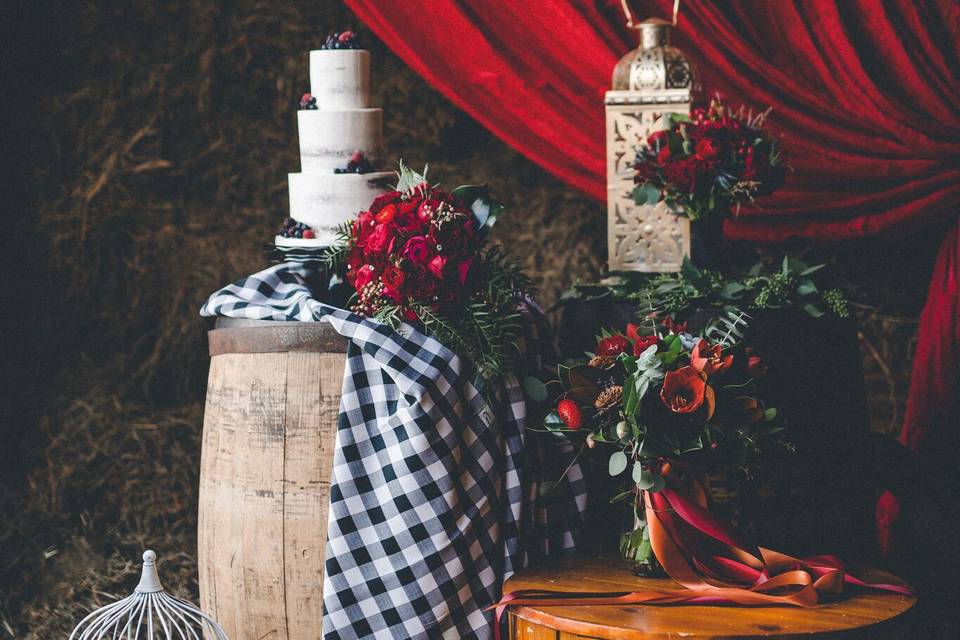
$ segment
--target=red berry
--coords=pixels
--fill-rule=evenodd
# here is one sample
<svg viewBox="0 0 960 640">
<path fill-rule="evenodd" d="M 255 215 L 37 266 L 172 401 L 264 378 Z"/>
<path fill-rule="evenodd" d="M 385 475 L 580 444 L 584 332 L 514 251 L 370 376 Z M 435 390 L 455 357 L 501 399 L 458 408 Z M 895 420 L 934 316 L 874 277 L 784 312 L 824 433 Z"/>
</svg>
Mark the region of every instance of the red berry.
<svg viewBox="0 0 960 640">
<path fill-rule="evenodd" d="M 339 36 L 339 42 L 344 43 L 346 42 L 354 36 L 354 33 L 351 31 L 343 31 Z"/>
<path fill-rule="evenodd" d="M 308 230 L 303 231 L 303 238 L 306 239 L 313 239 L 316 237 L 314 231 L 311 229 L 306 229 Z"/>
<path fill-rule="evenodd" d="M 576 402 L 570 399 L 563 399 L 558 404 L 557 409 L 557 413 L 560 418 L 570 430 L 579 430 L 582 426 L 582 413 Z"/>
<path fill-rule="evenodd" d="M 302 95 L 301 99 L 301 103 L 307 104 L 312 98 L 312 94 L 308 92 Z"/>
<path fill-rule="evenodd" d="M 355 151 L 351 156 L 350 161 L 354 163 L 359 163 L 363 161 L 364 157 L 363 153 L 360 151 Z"/>
</svg>

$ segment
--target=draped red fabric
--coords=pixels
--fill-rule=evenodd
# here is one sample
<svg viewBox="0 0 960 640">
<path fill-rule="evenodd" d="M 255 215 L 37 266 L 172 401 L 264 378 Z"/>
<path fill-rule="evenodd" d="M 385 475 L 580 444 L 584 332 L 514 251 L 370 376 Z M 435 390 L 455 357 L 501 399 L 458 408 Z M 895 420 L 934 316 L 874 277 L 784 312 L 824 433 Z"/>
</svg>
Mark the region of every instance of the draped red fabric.
<svg viewBox="0 0 960 640">
<path fill-rule="evenodd" d="M 757 209 L 748 209 L 724 227 L 727 237 L 770 243 L 794 236 L 825 241 L 896 232 L 942 228 L 957 217 L 960 192 L 960 5 L 951 0 L 688 1 L 683 3 L 674 42 L 694 60 L 706 94 L 721 92 L 729 104 L 773 109 L 770 123 L 781 135 L 791 168 L 785 187 Z M 636 36 L 625 27 L 619 0 L 464 1 L 460 0 L 346 0 L 362 21 L 429 83 L 499 137 L 573 187 L 601 200 L 605 197 L 604 95 L 617 59 L 636 44 Z M 936 275 L 922 323 L 904 442 L 915 449 L 926 434 L 937 428 L 957 388 L 927 377 L 956 371 L 957 302 L 958 291 L 943 294 Z M 636 18 L 671 15 L 671 0 L 631 2 Z M 960 248 L 952 232 L 944 243 L 937 269 L 957 269 Z"/>
</svg>

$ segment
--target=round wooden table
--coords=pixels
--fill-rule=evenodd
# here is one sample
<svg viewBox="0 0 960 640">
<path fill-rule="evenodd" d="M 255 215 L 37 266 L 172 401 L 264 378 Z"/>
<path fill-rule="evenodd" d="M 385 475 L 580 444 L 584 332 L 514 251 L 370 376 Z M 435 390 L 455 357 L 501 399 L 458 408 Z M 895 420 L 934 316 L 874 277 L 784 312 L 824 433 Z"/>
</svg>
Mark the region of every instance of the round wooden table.
<svg viewBox="0 0 960 640">
<path fill-rule="evenodd" d="M 519 606 L 510 608 L 510 637 L 515 640 L 574 640 L 583 638 L 612 640 L 774 638 L 868 638 L 872 640 L 910 638 L 911 609 L 916 603 L 916 598 L 883 592 L 851 589 L 848 595 L 813 608 L 664 605 L 576 606 Z M 608 557 L 583 557 L 571 560 L 554 561 L 537 568 L 520 571 L 504 584 L 504 593 L 521 589 L 543 589 L 561 591 L 634 591 L 646 587 L 680 587 L 671 581 L 634 577 L 622 561 Z M 876 569 L 857 567 L 857 576 L 868 582 L 903 583 L 898 578 Z"/>
</svg>

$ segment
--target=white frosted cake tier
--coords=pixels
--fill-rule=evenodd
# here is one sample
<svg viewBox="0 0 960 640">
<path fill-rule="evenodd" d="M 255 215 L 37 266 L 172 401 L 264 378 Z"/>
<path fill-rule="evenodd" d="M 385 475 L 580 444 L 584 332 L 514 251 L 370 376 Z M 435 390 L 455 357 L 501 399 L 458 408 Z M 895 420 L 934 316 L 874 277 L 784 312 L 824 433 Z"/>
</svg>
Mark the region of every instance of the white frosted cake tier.
<svg viewBox="0 0 960 640">
<path fill-rule="evenodd" d="M 382 131 L 382 108 L 368 108 L 330 111 L 320 110 L 298 110 L 298 123 L 301 170 L 305 172 L 331 173 L 338 168 L 346 168 L 352 154 L 359 150 L 375 166 L 382 157 L 383 136 Z"/>
<path fill-rule="evenodd" d="M 275 244 L 279 246 L 329 246 L 336 238 L 336 231 L 343 223 L 356 217 L 359 212 L 367 209 L 377 195 L 388 189 L 383 185 L 396 176 L 393 171 L 362 174 L 336 174 L 294 173 L 288 174 L 290 209 L 290 217 L 311 227 L 316 235 L 316 239 L 303 239 L 276 237 Z"/>
<path fill-rule="evenodd" d="M 310 54 L 310 72 L 311 92 L 317 99 L 317 105 L 320 110 L 328 110 L 362 108 L 369 106 L 369 52 L 365 50 L 312 50 Z"/>
</svg>

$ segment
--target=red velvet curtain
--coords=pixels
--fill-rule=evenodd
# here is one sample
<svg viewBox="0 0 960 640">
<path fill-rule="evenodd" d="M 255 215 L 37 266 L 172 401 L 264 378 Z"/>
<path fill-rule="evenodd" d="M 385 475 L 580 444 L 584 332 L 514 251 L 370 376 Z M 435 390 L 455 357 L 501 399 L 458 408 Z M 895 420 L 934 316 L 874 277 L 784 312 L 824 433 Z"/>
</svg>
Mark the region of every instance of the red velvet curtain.
<svg viewBox="0 0 960 640">
<path fill-rule="evenodd" d="M 728 237 L 766 242 L 797 236 L 826 241 L 889 232 L 941 228 L 957 218 L 960 184 L 960 4 L 952 0 L 689 1 L 682 3 L 675 41 L 696 63 L 705 93 L 721 92 L 732 105 L 742 102 L 758 110 L 772 105 L 771 124 L 781 133 L 791 172 L 783 189 L 757 209 L 748 209 L 724 230 Z M 505 141 L 570 185 L 601 200 L 605 197 L 603 96 L 616 60 L 636 43 L 636 36 L 625 28 L 619 0 L 347 0 L 347 4 L 390 48 L 437 89 Z M 943 245 L 921 326 L 910 408 L 901 441 L 917 450 L 925 432 L 948 425 L 955 406 L 958 332 L 956 271 L 960 258 L 956 225 Z M 634 16 L 670 16 L 673 4 L 668 0 L 633 1 Z M 929 385 L 931 371 L 946 376 Z"/>
</svg>

